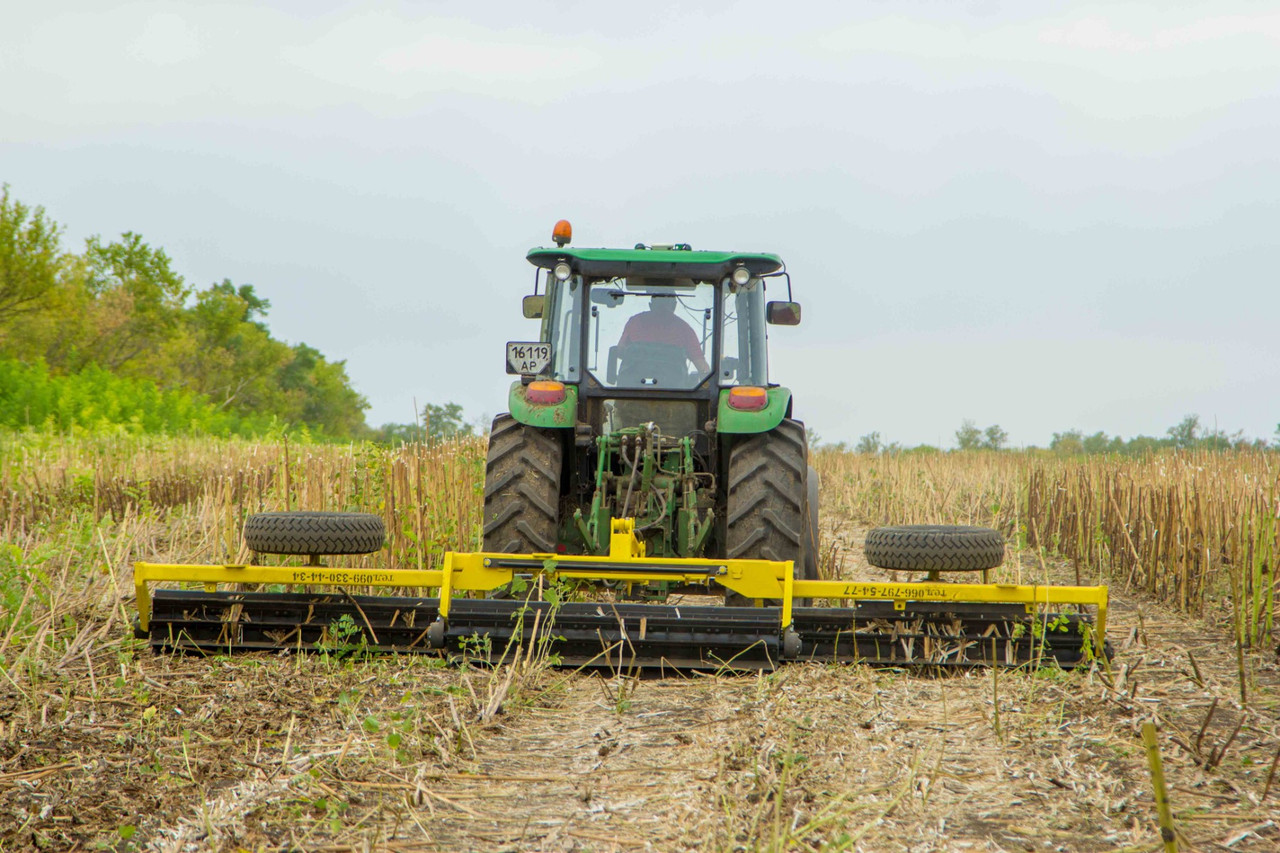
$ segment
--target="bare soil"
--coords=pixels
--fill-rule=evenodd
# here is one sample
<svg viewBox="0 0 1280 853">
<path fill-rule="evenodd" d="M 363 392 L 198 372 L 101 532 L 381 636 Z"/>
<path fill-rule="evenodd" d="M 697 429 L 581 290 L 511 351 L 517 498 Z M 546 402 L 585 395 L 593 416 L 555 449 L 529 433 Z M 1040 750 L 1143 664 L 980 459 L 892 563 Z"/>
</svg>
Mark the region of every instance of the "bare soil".
<svg viewBox="0 0 1280 853">
<path fill-rule="evenodd" d="M 1151 782 L 1140 724 L 1155 719 L 1183 850 L 1280 850 L 1280 779 L 1270 780 L 1280 748 L 1280 673 L 1271 654 L 1245 658 L 1246 704 L 1242 706 L 1237 655 L 1221 625 L 1204 625 L 1114 588 L 1109 636 L 1116 652 L 1111 667 L 1076 673 L 983 671 L 941 678 L 856 666 L 804 664 L 757 676 L 641 679 L 560 672 L 532 660 L 495 670 L 443 666 L 430 659 L 259 656 L 213 659 L 154 656 L 125 639 L 122 619 L 88 621 L 59 662 L 19 678 L 0 671 L 0 849 L 157 850 L 820 850 L 1160 850 Z M 880 576 L 860 556 L 864 530 L 847 526 L 829 535 L 832 571 L 854 579 Z M 1022 553 L 1007 573 L 1072 583 L 1073 570 Z"/>
</svg>

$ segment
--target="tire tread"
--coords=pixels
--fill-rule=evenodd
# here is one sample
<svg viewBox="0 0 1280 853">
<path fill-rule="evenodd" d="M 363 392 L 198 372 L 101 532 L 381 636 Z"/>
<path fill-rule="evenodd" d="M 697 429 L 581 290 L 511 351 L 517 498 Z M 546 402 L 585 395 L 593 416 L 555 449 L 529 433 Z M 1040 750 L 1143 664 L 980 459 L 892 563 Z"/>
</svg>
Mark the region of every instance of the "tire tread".
<svg viewBox="0 0 1280 853">
<path fill-rule="evenodd" d="M 260 513 L 248 516 L 242 533 L 249 549 L 258 553 L 285 555 L 354 555 L 372 553 L 382 549 L 386 538 L 385 526 L 380 516 L 364 513 L 288 511 Z"/>
<path fill-rule="evenodd" d="M 804 427 L 801 423 L 787 419 L 772 431 L 748 436 L 731 449 L 729 464 L 726 516 L 726 556 L 731 559 L 748 559 L 791 560 L 801 563 L 802 538 L 807 521 L 805 477 L 807 470 L 807 450 Z"/>
<path fill-rule="evenodd" d="M 882 568 L 900 570 L 939 571 L 971 571 L 995 568 L 1003 564 L 1005 548 L 1004 537 L 999 531 L 980 527 L 952 525 L 905 525 L 875 528 L 867 533 L 864 551 L 869 564 Z"/>
<path fill-rule="evenodd" d="M 483 528 L 483 547 L 486 552 L 521 553 L 550 553 L 556 550 L 558 532 L 560 493 L 560 476 L 563 454 L 559 438 L 549 431 L 526 426 L 506 414 L 496 417 L 491 430 L 485 473 Z"/>
</svg>

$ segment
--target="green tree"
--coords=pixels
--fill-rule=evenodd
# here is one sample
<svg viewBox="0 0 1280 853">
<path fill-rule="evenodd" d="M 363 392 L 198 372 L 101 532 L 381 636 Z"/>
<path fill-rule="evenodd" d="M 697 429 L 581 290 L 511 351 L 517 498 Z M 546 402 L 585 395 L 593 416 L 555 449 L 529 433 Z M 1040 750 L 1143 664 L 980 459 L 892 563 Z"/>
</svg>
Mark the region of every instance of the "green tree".
<svg viewBox="0 0 1280 853">
<path fill-rule="evenodd" d="M 341 437 L 357 437 L 367 431 L 364 413 L 369 407 L 367 400 L 354 390 L 345 371 L 345 360 L 330 362 L 321 355 L 312 371 L 312 383 L 303 412 L 303 420 L 319 427 L 330 435 Z"/>
<path fill-rule="evenodd" d="M 0 355 L 7 355 L 31 362 L 43 359 L 54 373 L 62 373 L 81 365 L 79 354 L 92 332 L 90 313 L 92 299 L 84 289 L 80 271 L 84 264 L 79 256 L 68 253 L 63 255 L 55 284 L 43 296 L 37 309 L 21 314 L 20 318 L 7 325 L 0 321 Z"/>
<path fill-rule="evenodd" d="M 1198 415 L 1189 414 L 1178 424 L 1168 429 L 1167 434 L 1175 446 L 1181 449 L 1187 449 L 1195 446 L 1199 437 L 1200 420 Z"/>
<path fill-rule="evenodd" d="M 421 425 L 413 424 L 386 423 L 372 432 L 371 439 L 374 441 L 388 444 L 413 443 L 425 441 L 425 431 Z"/>
<path fill-rule="evenodd" d="M 990 425 L 984 432 L 984 437 L 981 446 L 983 449 L 994 450 L 1000 450 L 1007 441 L 1007 432 L 997 425 Z"/>
<path fill-rule="evenodd" d="M 474 435 L 474 427 L 463 418 L 462 405 L 452 402 L 443 405 L 427 404 L 422 411 L 423 424 L 427 440 L 431 442 L 453 438 Z"/>
<path fill-rule="evenodd" d="M 163 250 L 150 248 L 137 233 L 125 232 L 119 241 L 104 244 L 98 237 L 88 239 L 85 255 L 85 287 L 93 299 L 92 307 L 94 334 L 83 353 L 84 363 L 97 363 L 116 371 L 142 356 L 142 367 L 128 371 L 147 375 L 154 366 L 158 352 L 179 327 L 183 305 L 189 291 L 181 277 L 171 269 L 169 258 Z"/>
<path fill-rule="evenodd" d="M 1100 431 L 1083 439 L 1083 449 L 1085 453 L 1092 455 L 1104 454 L 1111 449 L 1111 440 L 1104 432 Z"/>
<path fill-rule="evenodd" d="M 1242 430 L 1229 434 L 1223 429 L 1215 427 L 1205 432 L 1197 443 L 1199 447 L 1211 450 L 1224 450 L 1247 447 L 1248 443 Z"/>
<path fill-rule="evenodd" d="M 965 419 L 962 423 L 961 427 L 955 432 L 958 447 L 961 451 L 978 449 L 982 446 L 983 434 L 981 430 L 969 419 Z"/>
<path fill-rule="evenodd" d="M 1167 439 L 1160 439 L 1150 436 L 1138 435 L 1124 443 L 1123 451 L 1128 456 L 1142 456 L 1157 452 L 1171 442 Z"/>
<path fill-rule="evenodd" d="M 931 445 L 923 444 L 903 449 L 902 452 L 906 454 L 919 455 L 934 455 L 942 452 L 939 448 Z"/>
<path fill-rule="evenodd" d="M 1084 437 L 1081 430 L 1071 430 L 1061 433 L 1054 433 L 1050 445 L 1050 450 L 1060 455 L 1079 455 L 1085 452 L 1084 445 Z"/>
<path fill-rule="evenodd" d="M 0 186 L 0 332 L 17 317 L 39 310 L 45 297 L 56 286 L 61 261 L 60 228 L 46 217 L 42 207 L 30 208 L 10 196 L 8 184 Z"/>
<path fill-rule="evenodd" d="M 91 237 L 80 255 L 61 251 L 59 228 L 38 208 L 32 209 L 11 198 L 7 185 L 0 194 L 0 357 L 40 366 L 44 373 L 21 374 L 36 385 L 28 396 L 7 398 L 24 413 L 12 423 L 35 423 L 24 418 L 76 426 L 128 422 L 128 429 L 173 431 L 177 423 L 214 431 L 295 428 L 306 425 L 329 437 L 356 437 L 369 433 L 363 417 L 368 403 L 352 387 L 343 362 L 327 360 L 318 350 L 303 344 L 292 346 L 272 337 L 264 320 L 271 304 L 250 285 L 236 285 L 226 279 L 193 295 L 164 251 L 129 231 L 113 242 Z"/>
<path fill-rule="evenodd" d="M 271 337 L 262 319 L 270 306 L 268 301 L 257 296 L 252 285 L 234 286 L 228 279 L 196 294 L 195 304 L 184 310 L 185 333 L 171 339 L 163 364 L 178 374 L 169 378 L 187 384 L 212 398 L 221 407 L 244 411 L 283 411 L 287 404 L 276 375 L 293 358 L 289 346 Z"/>
<path fill-rule="evenodd" d="M 859 438 L 854 451 L 861 454 L 876 454 L 880 452 L 882 448 L 881 437 L 879 431 L 874 431 Z"/>
<path fill-rule="evenodd" d="M 363 412 L 369 407 L 367 401 L 352 388 L 345 372 L 345 361 L 328 362 L 318 350 L 304 343 L 293 346 L 291 357 L 278 371 L 277 380 L 284 392 L 283 415 L 289 421 L 314 424 L 332 436 L 345 437 L 359 436 L 367 430 Z"/>
<path fill-rule="evenodd" d="M 185 388 L 163 391 L 148 379 L 122 377 L 94 364 L 73 375 L 52 375 L 42 359 L 27 363 L 0 357 L 0 427 L 19 429 L 29 428 L 105 430 L 135 433 L 206 434 L 247 436 L 262 433 L 271 426 L 270 419 L 262 416 L 246 418 L 218 410 L 208 399 Z"/>
</svg>

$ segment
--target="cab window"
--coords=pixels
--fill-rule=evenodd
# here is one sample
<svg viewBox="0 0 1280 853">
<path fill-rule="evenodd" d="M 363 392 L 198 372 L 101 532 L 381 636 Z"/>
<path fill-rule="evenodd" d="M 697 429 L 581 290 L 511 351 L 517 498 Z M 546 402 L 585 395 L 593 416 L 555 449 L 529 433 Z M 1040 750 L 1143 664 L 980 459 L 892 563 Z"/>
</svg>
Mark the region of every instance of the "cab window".
<svg viewBox="0 0 1280 853">
<path fill-rule="evenodd" d="M 759 279 L 753 278 L 746 285 L 739 287 L 726 277 L 722 285 L 723 299 L 721 356 L 718 379 L 721 386 L 740 385 L 752 385 L 763 386 L 768 385 L 764 287 Z"/>
<path fill-rule="evenodd" d="M 569 383 L 577 383 L 580 379 L 580 327 L 582 279 L 576 276 L 567 281 L 550 284 L 549 309 L 544 315 L 543 339 L 552 345 L 551 373 L 554 379 Z"/>
<path fill-rule="evenodd" d="M 713 335 L 715 287 L 711 282 L 674 278 L 657 279 L 632 276 L 593 281 L 589 288 L 588 368 L 596 379 L 605 387 L 687 389 L 695 388 L 710 376 Z"/>
</svg>

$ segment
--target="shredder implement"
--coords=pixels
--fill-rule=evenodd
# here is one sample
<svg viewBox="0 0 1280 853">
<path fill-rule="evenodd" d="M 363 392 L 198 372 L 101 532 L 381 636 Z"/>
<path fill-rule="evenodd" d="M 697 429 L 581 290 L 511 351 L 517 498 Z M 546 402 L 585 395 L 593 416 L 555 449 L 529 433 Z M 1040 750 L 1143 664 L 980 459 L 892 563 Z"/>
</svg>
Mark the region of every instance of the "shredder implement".
<svg viewBox="0 0 1280 853">
<path fill-rule="evenodd" d="M 946 572 L 987 572 L 1003 563 L 1004 541 L 995 530 L 953 527 L 881 527 L 867 535 L 867 557 L 873 565 L 910 575 L 912 582 L 830 580 L 821 577 L 818 516 L 821 488 L 792 392 L 769 376 L 768 329 L 797 325 L 802 315 L 781 257 L 765 252 L 697 251 L 682 243 L 621 249 L 572 247 L 570 224 L 561 220 L 552 232 L 554 245 L 527 252 L 535 273 L 533 293 L 523 298 L 523 315 L 539 322 L 536 339 L 507 342 L 508 411 L 495 418 L 488 438 L 480 550 L 448 553 L 430 570 L 324 566 L 321 556 L 373 553 L 385 540 L 381 518 L 359 513 L 264 513 L 248 518 L 245 543 L 255 554 L 283 554 L 307 565 L 135 566 L 139 631 L 155 648 L 206 651 L 355 648 L 498 659 L 514 644 L 536 644 L 568 665 L 688 669 L 761 669 L 792 660 L 854 661 L 942 667 L 1053 662 L 1070 667 L 1104 653 L 1106 588 L 951 582 Z"/>
<path fill-rule="evenodd" d="M 610 548 L 606 556 L 446 552 L 439 570 L 347 569 L 315 565 L 291 566 L 134 564 L 139 634 L 158 650 L 222 653 L 249 651 L 348 651 L 444 654 L 479 661 L 500 659 L 512 644 L 543 648 L 562 664 L 614 669 L 707 670 L 733 671 L 771 669 L 787 661 L 855 662 L 916 667 L 1022 666 L 1051 662 L 1068 669 L 1103 655 L 1107 599 L 1106 587 L 824 580 L 797 580 L 791 563 L 766 560 L 646 557 L 632 519 L 617 519 L 611 527 Z M 672 585 L 684 600 L 662 604 L 624 599 L 618 592 L 654 582 Z M 533 597 L 534 590 L 564 589 L 589 582 L 608 583 L 608 599 L 563 601 L 562 595 Z M 426 597 L 369 594 L 372 589 L 432 588 L 437 593 Z M 514 583 L 531 594 L 501 598 L 465 596 L 511 588 Z M 726 590 L 748 601 L 777 605 L 733 606 L 717 602 Z M 153 582 L 199 583 L 203 589 L 150 588 Z M 293 592 L 217 588 L 225 585 L 283 587 Z M 799 599 L 828 599 L 837 606 L 796 607 Z"/>
</svg>

